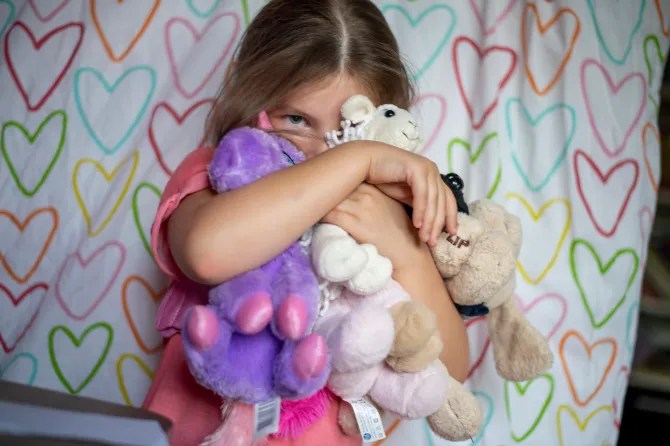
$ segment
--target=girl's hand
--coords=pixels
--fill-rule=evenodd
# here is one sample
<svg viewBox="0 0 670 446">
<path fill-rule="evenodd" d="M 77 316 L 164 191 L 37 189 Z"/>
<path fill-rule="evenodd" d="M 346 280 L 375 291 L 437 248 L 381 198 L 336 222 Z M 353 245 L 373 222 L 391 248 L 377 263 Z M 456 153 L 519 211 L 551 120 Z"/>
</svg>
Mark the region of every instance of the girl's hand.
<svg viewBox="0 0 670 446">
<path fill-rule="evenodd" d="M 385 193 L 396 200 L 410 204 L 413 208 L 413 224 L 419 231 L 421 240 L 432 246 L 436 243 L 438 236 L 445 228 L 448 233 L 455 234 L 457 230 L 457 205 L 455 197 L 448 186 L 443 182 L 437 165 L 426 157 L 387 145 L 381 150 L 371 150 L 371 160 L 366 181 L 372 184 L 378 184 Z"/>
<path fill-rule="evenodd" d="M 420 239 L 401 203 L 383 193 L 376 187 L 369 184 L 363 183 L 346 199 L 324 217 L 323 222 L 338 225 L 360 243 L 372 243 L 381 254 L 389 258 L 393 264 L 395 269 L 401 269 L 406 263 L 410 263 L 426 246 Z"/>
</svg>

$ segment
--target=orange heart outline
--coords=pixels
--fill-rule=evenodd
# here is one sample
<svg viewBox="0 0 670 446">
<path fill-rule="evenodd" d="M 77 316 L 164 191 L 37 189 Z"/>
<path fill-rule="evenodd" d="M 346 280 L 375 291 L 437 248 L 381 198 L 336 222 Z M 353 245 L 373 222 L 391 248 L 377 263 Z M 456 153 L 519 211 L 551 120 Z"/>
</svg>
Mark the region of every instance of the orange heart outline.
<svg viewBox="0 0 670 446">
<path fill-rule="evenodd" d="M 521 40 L 522 54 L 524 58 L 524 66 L 525 72 L 533 90 L 537 95 L 542 96 L 546 94 L 556 85 L 572 55 L 581 30 L 580 22 L 576 13 L 570 8 L 560 8 L 552 18 L 544 24 L 541 21 L 536 4 L 528 4 L 522 16 L 521 25 Z M 548 85 L 541 89 L 538 85 L 530 67 L 528 53 L 528 38 L 526 28 L 526 22 L 529 10 L 534 13 L 536 25 L 542 35 L 558 21 L 563 14 L 568 14 L 574 18 L 576 25 L 567 50 L 564 54 L 560 64 Z"/>
<path fill-rule="evenodd" d="M 161 350 L 162 346 L 162 342 L 159 341 L 156 346 L 147 346 L 141 336 L 138 328 L 132 316 L 128 302 L 128 289 L 131 283 L 136 282 L 140 284 L 149 294 L 152 298 L 154 302 L 159 301 L 163 296 L 166 290 L 163 289 L 156 292 L 153 288 L 143 277 L 136 275 L 129 275 L 124 281 L 122 287 L 122 305 L 124 314 L 127 320 L 134 338 L 141 350 L 147 354 L 152 354 Z"/>
<path fill-rule="evenodd" d="M 565 332 L 559 343 L 559 354 L 564 372 L 567 379 L 568 385 L 573 398 L 578 406 L 585 407 L 596 395 L 601 389 L 614 365 L 618 349 L 618 344 L 615 338 L 611 337 L 602 338 L 593 343 L 589 346 L 586 340 L 581 333 L 573 329 Z M 569 337 L 576 337 L 587 352 L 590 360 L 593 350 L 600 345 L 606 345 L 608 344 L 612 346 L 612 352 L 608 363 L 603 375 L 593 391 L 584 401 L 577 393 L 574 381 L 570 372 L 564 353 L 564 347 Z"/>
<path fill-rule="evenodd" d="M 33 275 L 41 263 L 49 247 L 52 242 L 59 225 L 59 215 L 57 211 L 54 207 L 48 206 L 35 209 L 26 217 L 23 223 L 10 211 L 0 209 L 0 216 L 5 216 L 23 233 L 30 223 L 30 221 L 38 215 L 46 212 L 51 214 L 53 222 L 52 228 L 36 258 L 26 274 L 22 277 L 18 276 L 6 260 L 6 255 L 0 251 L 0 262 L 8 273 L 17 283 L 22 284 L 26 283 Z"/>
<path fill-rule="evenodd" d="M 126 58 L 127 56 L 145 32 L 154 16 L 162 0 L 154 0 L 154 3 L 141 26 L 129 44 L 120 56 L 116 56 L 99 22 L 96 10 L 96 6 L 97 0 L 89 0 L 92 22 L 100 38 L 106 53 L 110 60 L 114 62 L 119 62 Z"/>
</svg>

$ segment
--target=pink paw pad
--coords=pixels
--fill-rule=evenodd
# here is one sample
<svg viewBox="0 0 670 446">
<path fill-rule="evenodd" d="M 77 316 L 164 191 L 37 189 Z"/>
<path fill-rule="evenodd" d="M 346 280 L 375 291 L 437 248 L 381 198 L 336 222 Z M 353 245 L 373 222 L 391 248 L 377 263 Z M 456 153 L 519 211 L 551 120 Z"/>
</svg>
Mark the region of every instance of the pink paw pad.
<svg viewBox="0 0 670 446">
<path fill-rule="evenodd" d="M 323 337 L 317 334 L 313 333 L 303 339 L 294 350 L 293 359 L 293 364 L 295 372 L 299 379 L 306 380 L 318 375 L 323 371 L 326 365 L 328 353 L 328 347 Z"/>
<path fill-rule="evenodd" d="M 247 335 L 252 335 L 258 333 L 266 327 L 272 317 L 273 311 L 272 303 L 267 292 L 260 292 L 253 295 L 243 303 L 238 312 L 235 322 L 240 332 Z"/>
<path fill-rule="evenodd" d="M 277 328 L 280 334 L 289 340 L 297 340 L 304 334 L 307 327 L 307 309 L 301 298 L 295 295 L 289 295 L 280 305 L 278 309 L 277 320 Z"/>
<path fill-rule="evenodd" d="M 200 305 L 193 307 L 186 324 L 187 336 L 196 349 L 201 350 L 207 349 L 214 344 L 219 334 L 218 323 L 215 313 L 207 307 Z"/>
</svg>

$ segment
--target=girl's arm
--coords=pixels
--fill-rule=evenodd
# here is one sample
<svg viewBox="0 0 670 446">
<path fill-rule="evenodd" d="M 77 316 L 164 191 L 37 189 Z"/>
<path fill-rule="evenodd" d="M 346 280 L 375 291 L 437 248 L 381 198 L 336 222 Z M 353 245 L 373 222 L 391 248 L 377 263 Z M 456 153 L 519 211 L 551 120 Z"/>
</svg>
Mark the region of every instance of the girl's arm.
<svg viewBox="0 0 670 446">
<path fill-rule="evenodd" d="M 243 188 L 220 194 L 208 190 L 192 194 L 181 202 L 168 221 L 168 241 L 173 258 L 182 272 L 195 281 L 207 284 L 219 283 L 262 264 L 274 257 L 343 200 L 363 182 L 378 183 L 406 183 L 412 191 L 415 220 L 422 240 L 435 241 L 444 227 L 448 217 L 448 231 L 456 232 L 456 209 L 454 197 L 442 181 L 434 163 L 422 156 L 376 142 L 356 141 L 327 151 L 297 165 L 271 174 Z"/>
<path fill-rule="evenodd" d="M 338 225 L 348 232 L 360 243 L 373 243 L 381 254 L 387 256 L 393 264 L 394 268 L 393 276 L 413 298 L 425 304 L 435 314 L 444 348 L 440 357 L 453 377 L 462 382 L 466 379 L 469 363 L 469 349 L 466 328 L 449 295 L 432 257 L 429 247 L 417 237 L 417 233 L 402 206 L 374 187 L 363 184 L 345 200 L 326 216 L 325 221 Z"/>
</svg>

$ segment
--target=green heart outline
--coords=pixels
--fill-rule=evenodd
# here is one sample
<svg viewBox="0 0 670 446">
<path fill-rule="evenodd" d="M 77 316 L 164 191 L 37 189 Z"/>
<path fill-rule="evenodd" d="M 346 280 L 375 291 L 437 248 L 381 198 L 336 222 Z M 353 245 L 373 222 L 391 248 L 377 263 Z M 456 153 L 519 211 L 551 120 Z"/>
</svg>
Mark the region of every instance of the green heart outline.
<svg viewBox="0 0 670 446">
<path fill-rule="evenodd" d="M 469 161 L 471 165 L 475 164 L 490 141 L 491 140 L 498 137 L 498 132 L 491 132 L 485 136 L 483 140 L 479 144 L 473 155 L 471 144 L 466 140 L 459 138 L 454 138 L 448 143 L 447 150 L 447 162 L 449 171 L 453 171 L 453 150 L 456 145 L 463 146 L 469 155 Z M 499 158 L 495 178 L 486 195 L 486 198 L 491 199 L 497 190 L 502 177 L 502 163 Z"/>
<path fill-rule="evenodd" d="M 72 394 L 78 394 L 97 374 L 108 354 L 113 340 L 114 334 L 113 328 L 109 323 L 103 322 L 98 322 L 88 326 L 82 333 L 78 340 L 70 329 L 63 325 L 56 325 L 50 331 L 48 337 L 48 346 L 49 354 L 53 369 L 63 386 Z M 78 349 L 89 333 L 98 328 L 106 330 L 108 334 L 106 343 L 101 354 L 92 369 L 89 373 L 76 389 L 73 388 L 61 369 L 55 354 L 54 343 L 54 337 L 58 331 L 62 331 Z"/>
<path fill-rule="evenodd" d="M 145 181 L 143 181 L 134 189 L 132 200 L 132 206 L 133 218 L 141 240 L 144 247 L 151 257 L 153 258 L 153 256 L 150 242 L 145 233 L 141 220 L 138 200 L 141 189 L 147 188 L 154 193 L 155 193 L 160 200 L 161 192 L 159 188 L 153 184 Z"/>
<path fill-rule="evenodd" d="M 592 244 L 583 239 L 576 238 L 571 243 L 569 259 L 572 276 L 575 283 L 578 288 L 582 302 L 586 310 L 593 328 L 598 329 L 603 327 L 614 315 L 623 304 L 634 281 L 639 269 L 639 257 L 633 248 L 619 248 L 604 266 L 599 255 Z M 596 321 L 595 316 L 592 309 L 583 286 L 579 278 L 575 257 L 576 248 L 580 245 L 584 246 L 590 253 L 592 258 L 596 260 L 601 276 L 611 268 L 620 256 L 628 254 L 633 256 L 634 263 L 634 267 L 628 279 L 626 289 L 613 308 L 611 308 L 601 321 Z"/>
<path fill-rule="evenodd" d="M 505 408 L 508 419 L 511 423 L 511 417 L 512 413 L 510 404 L 509 393 L 510 384 L 513 384 L 516 391 L 520 396 L 524 396 L 528 389 L 532 384 L 540 379 L 544 378 L 548 380 L 550 385 L 550 390 L 546 399 L 543 404 L 539 413 L 528 430 L 523 435 L 518 436 L 510 429 L 510 434 L 514 441 L 518 443 L 525 441 L 537 428 L 540 422 L 545 414 L 554 395 L 555 387 L 555 381 L 552 375 L 548 373 L 541 375 L 534 379 L 522 383 L 509 381 L 505 381 L 504 390 Z"/>
<path fill-rule="evenodd" d="M 35 132 L 31 135 L 24 125 L 16 121 L 10 120 L 4 123 L 0 132 L 0 151 L 8 166 L 11 175 L 17 186 L 23 195 L 29 198 L 35 195 L 41 188 L 50 174 L 61 154 L 65 141 L 67 125 L 67 115 L 64 110 L 59 109 L 53 111 L 42 120 Z M 29 190 L 23 183 L 16 168 L 12 162 L 7 149 L 5 134 L 7 130 L 11 127 L 17 128 L 32 146 L 45 127 L 56 116 L 61 116 L 62 120 L 61 131 L 56 150 L 45 170 L 35 186 Z"/>
</svg>

